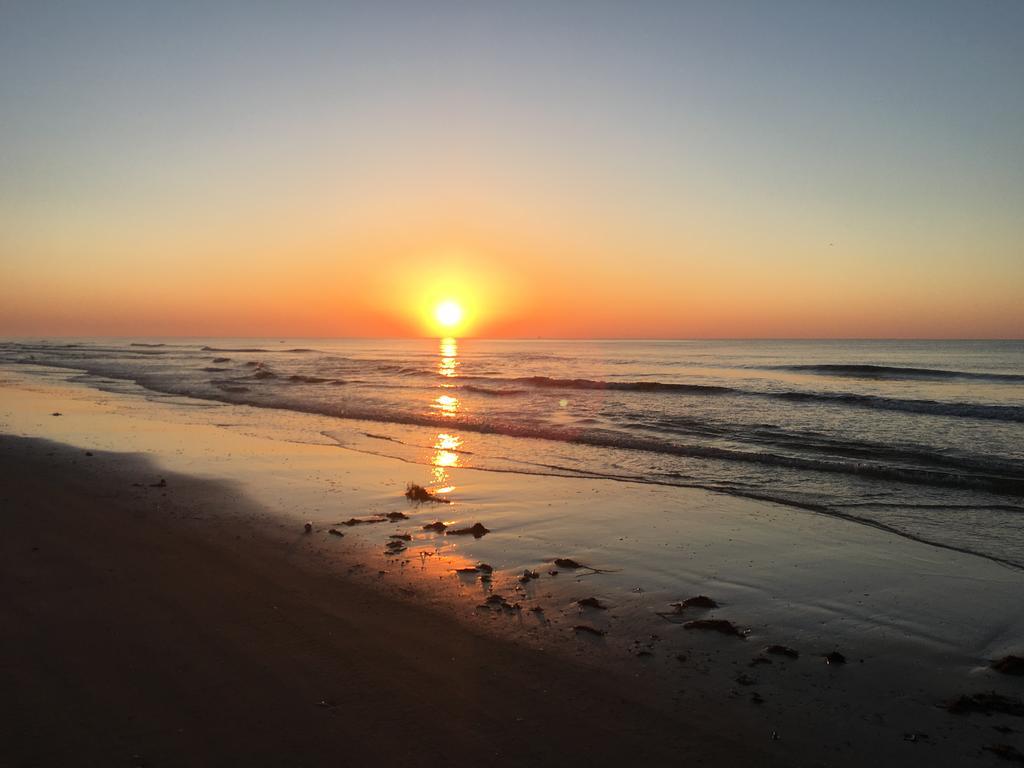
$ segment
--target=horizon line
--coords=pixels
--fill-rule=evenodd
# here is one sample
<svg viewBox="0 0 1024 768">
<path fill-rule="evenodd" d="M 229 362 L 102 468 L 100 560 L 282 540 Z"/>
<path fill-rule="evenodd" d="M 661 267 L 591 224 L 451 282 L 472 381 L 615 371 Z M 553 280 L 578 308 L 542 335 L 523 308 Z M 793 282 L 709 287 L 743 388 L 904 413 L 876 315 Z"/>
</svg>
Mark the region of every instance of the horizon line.
<svg viewBox="0 0 1024 768">
<path fill-rule="evenodd" d="M 735 336 L 654 337 L 636 336 L 601 337 L 571 336 L 513 336 L 501 337 L 446 335 L 400 336 L 323 336 L 251 335 L 172 335 L 168 334 L 136 335 L 38 335 L 0 336 L 5 341 L 40 339 L 105 339 L 114 340 L 159 339 L 194 340 L 213 339 L 255 339 L 260 340 L 279 339 L 288 340 L 385 341 L 440 340 L 450 338 L 459 340 L 494 341 L 653 341 L 676 342 L 719 341 L 930 341 L 1024 342 L 1024 337 L 965 337 L 859 336 L 796 337 L 778 336 L 747 337 Z"/>
</svg>

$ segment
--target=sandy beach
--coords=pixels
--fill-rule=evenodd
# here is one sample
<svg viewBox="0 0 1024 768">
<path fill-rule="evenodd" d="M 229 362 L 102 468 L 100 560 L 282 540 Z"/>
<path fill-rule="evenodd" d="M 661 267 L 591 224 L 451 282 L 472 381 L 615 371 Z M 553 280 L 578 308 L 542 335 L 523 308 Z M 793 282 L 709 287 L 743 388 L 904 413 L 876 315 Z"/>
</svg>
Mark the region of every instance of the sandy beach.
<svg viewBox="0 0 1024 768">
<path fill-rule="evenodd" d="M 1 442 L 4 519 L 2 596 L 3 720 L 0 760 L 4 765 L 201 765 L 454 764 L 563 765 L 569 759 L 608 765 L 630 760 L 669 765 L 679 753 L 711 761 L 742 755 L 747 764 L 772 762 L 767 744 L 744 744 L 728 735 L 681 727 L 613 676 L 598 676 L 507 642 L 482 637 L 441 616 L 315 568 L 316 555 L 263 531 L 230 486 L 165 473 L 137 456 L 93 454 L 52 443 L 5 437 Z M 159 474 L 167 488 L 147 487 Z"/>
<path fill-rule="evenodd" d="M 0 768 L 373 767 L 990 768 L 1024 764 L 1024 290 L 1024 3 L 577 2 L 13 3 L 0 8 Z"/>
<path fill-rule="evenodd" d="M 5 712 L 4 763 L 16 765 L 318 765 L 332 763 L 566 765 L 650 764 L 744 765 L 993 764 L 999 745 L 1018 746 L 1023 722 L 1012 712 L 951 714 L 946 705 L 960 696 L 995 691 L 1012 703 L 1022 694 L 1022 679 L 989 669 L 991 660 L 1020 650 L 1022 573 L 998 563 L 900 538 L 869 527 L 789 508 L 695 491 L 566 478 L 532 478 L 466 469 L 452 471 L 453 503 L 412 505 L 402 492 L 428 469 L 334 445 L 308 445 L 258 431 L 267 413 L 227 405 L 211 415 L 185 401 L 157 402 L 80 387 L 65 379 L 8 373 L 3 384 L 3 571 Z M 454 529 L 482 521 L 491 532 L 479 539 L 422 530 L 435 520 Z M 729 622 L 737 636 L 687 626 L 701 619 Z M 672 608 L 673 601 L 709 595 L 719 608 Z M 622 508 L 645 509 L 643 523 L 623 521 Z M 558 567 L 559 555 L 598 570 Z M 765 653 L 776 644 L 800 654 Z M 495 570 L 463 572 L 485 562 Z"/>
</svg>

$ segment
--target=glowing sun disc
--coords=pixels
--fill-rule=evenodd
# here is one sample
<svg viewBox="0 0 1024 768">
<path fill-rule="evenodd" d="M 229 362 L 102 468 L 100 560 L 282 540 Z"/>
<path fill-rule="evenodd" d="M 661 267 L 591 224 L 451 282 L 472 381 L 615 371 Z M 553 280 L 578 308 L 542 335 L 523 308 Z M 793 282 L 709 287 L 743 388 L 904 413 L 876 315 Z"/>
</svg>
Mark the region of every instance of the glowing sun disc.
<svg viewBox="0 0 1024 768">
<path fill-rule="evenodd" d="M 455 301 L 444 301 L 437 306 L 434 313 L 437 321 L 441 326 L 448 328 L 454 327 L 462 320 L 463 314 L 462 308 Z"/>
</svg>

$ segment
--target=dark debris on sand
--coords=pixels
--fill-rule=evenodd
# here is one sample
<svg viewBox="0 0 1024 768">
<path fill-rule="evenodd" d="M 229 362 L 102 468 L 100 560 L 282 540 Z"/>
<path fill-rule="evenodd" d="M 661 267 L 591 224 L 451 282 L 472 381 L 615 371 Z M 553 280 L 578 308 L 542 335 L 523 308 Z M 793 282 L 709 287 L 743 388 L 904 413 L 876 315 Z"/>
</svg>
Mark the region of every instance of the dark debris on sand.
<svg viewBox="0 0 1024 768">
<path fill-rule="evenodd" d="M 439 521 L 423 525 L 422 528 L 424 530 L 433 531 L 439 533 L 443 533 L 447 529 L 447 525 L 442 522 Z"/>
<path fill-rule="evenodd" d="M 432 493 L 424 487 L 414 483 L 408 483 L 406 489 L 405 496 L 409 501 L 417 503 L 433 502 L 438 503 L 450 503 L 450 500 Z"/>
<path fill-rule="evenodd" d="M 333 527 L 328 530 L 329 535 L 335 535 L 333 536 L 343 537 L 344 533 Z"/>
<path fill-rule="evenodd" d="M 493 594 L 488 596 L 483 604 L 477 606 L 478 609 L 487 609 L 494 608 L 501 611 L 514 612 L 521 611 L 522 607 L 520 603 L 509 603 L 505 597 L 497 594 Z"/>
<path fill-rule="evenodd" d="M 682 601 L 671 604 L 671 607 L 675 608 L 677 612 L 681 612 L 687 608 L 692 608 L 711 609 L 719 607 L 719 604 L 711 598 L 705 595 L 699 595 L 694 597 L 688 598 Z"/>
<path fill-rule="evenodd" d="M 615 571 L 604 570 L 580 563 L 570 558 L 556 558 L 553 562 L 556 567 L 568 570 L 588 570 L 595 574 L 602 573 L 609 573 Z M 553 571 L 550 575 L 556 575 L 558 571 Z"/>
<path fill-rule="evenodd" d="M 768 654 L 785 656 L 792 659 L 795 659 L 799 657 L 799 652 L 792 648 L 781 645 L 771 645 L 765 648 L 764 652 Z"/>
<path fill-rule="evenodd" d="M 575 633 L 580 634 L 580 633 L 598 636 L 606 635 L 604 631 L 587 625 L 576 625 L 572 628 Z"/>
<path fill-rule="evenodd" d="M 340 523 L 340 524 L 348 527 L 365 524 L 383 523 L 388 521 L 386 517 L 358 518 L 354 517 Z"/>
<path fill-rule="evenodd" d="M 991 752 L 1003 759 L 1008 761 L 1020 764 L 1024 764 L 1024 754 L 1011 745 L 1005 744 L 996 744 L 983 747 L 983 750 Z"/>
<path fill-rule="evenodd" d="M 576 601 L 578 606 L 598 609 L 603 610 L 607 610 L 607 606 L 603 604 L 595 597 L 589 597 Z"/>
<path fill-rule="evenodd" d="M 743 638 L 743 634 L 731 621 L 720 619 L 700 619 L 687 622 L 682 626 L 686 629 L 692 629 L 714 631 L 728 635 Z"/>
<path fill-rule="evenodd" d="M 1002 695 L 994 692 L 989 692 L 970 695 L 963 694 L 957 698 L 946 703 L 945 708 L 950 712 L 956 714 L 963 714 L 976 713 L 989 714 L 996 713 L 1024 717 L 1024 703 L 1019 699 Z"/>
<path fill-rule="evenodd" d="M 571 570 L 589 568 L 589 566 L 585 566 L 569 558 L 557 558 L 553 561 L 555 565 L 560 568 L 571 569 Z"/>
<path fill-rule="evenodd" d="M 824 656 L 826 664 L 831 665 L 842 665 L 846 663 L 846 657 L 841 653 L 837 651 L 834 651 Z"/>
<path fill-rule="evenodd" d="M 1000 673 L 1019 676 L 1024 674 L 1024 657 L 1013 655 L 1008 655 L 992 662 L 991 667 Z"/>
<path fill-rule="evenodd" d="M 447 531 L 447 535 L 472 535 L 473 537 L 479 539 L 491 531 L 479 523 L 475 523 L 472 527 L 465 528 Z"/>
</svg>

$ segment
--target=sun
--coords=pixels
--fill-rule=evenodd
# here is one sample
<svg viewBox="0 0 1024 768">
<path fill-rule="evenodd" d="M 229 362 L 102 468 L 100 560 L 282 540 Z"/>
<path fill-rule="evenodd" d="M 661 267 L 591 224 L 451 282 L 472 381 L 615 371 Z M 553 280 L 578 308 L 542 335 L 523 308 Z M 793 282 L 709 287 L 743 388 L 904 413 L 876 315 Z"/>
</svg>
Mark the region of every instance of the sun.
<svg viewBox="0 0 1024 768">
<path fill-rule="evenodd" d="M 438 304 L 435 308 L 434 315 L 440 326 L 447 329 L 451 329 L 458 325 L 462 320 L 464 312 L 461 306 L 454 301 L 447 300 Z"/>
</svg>

